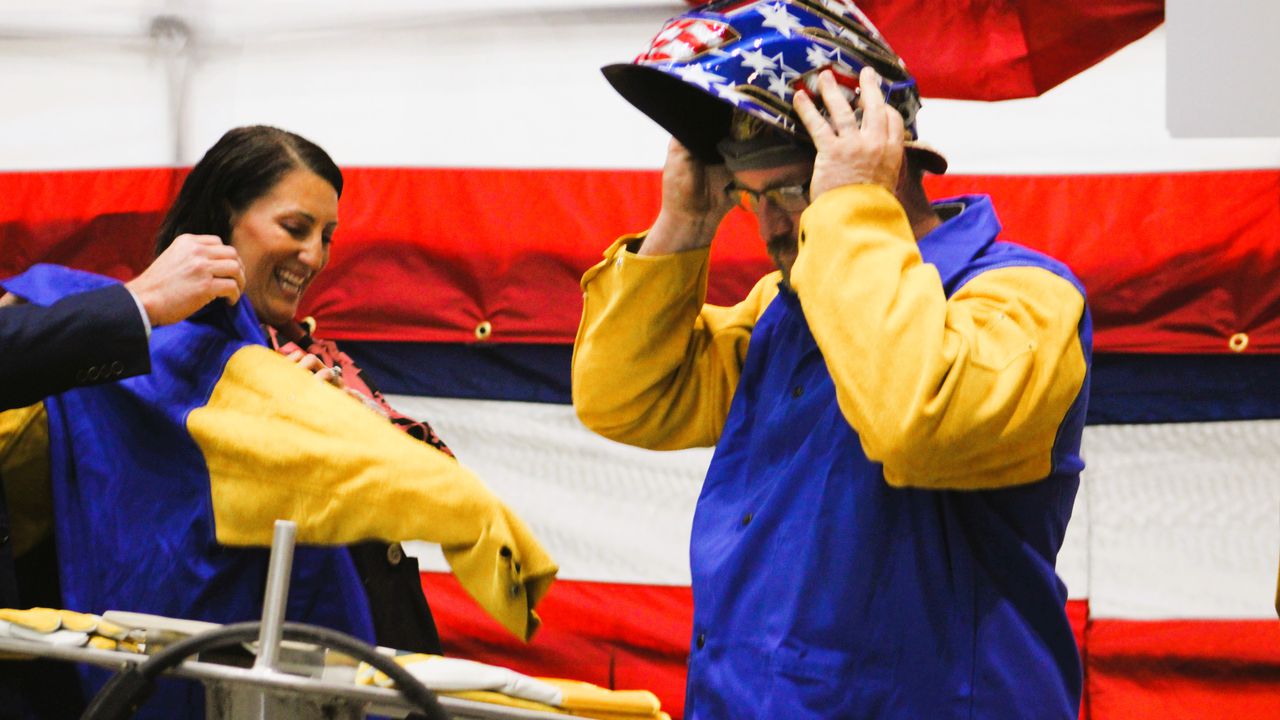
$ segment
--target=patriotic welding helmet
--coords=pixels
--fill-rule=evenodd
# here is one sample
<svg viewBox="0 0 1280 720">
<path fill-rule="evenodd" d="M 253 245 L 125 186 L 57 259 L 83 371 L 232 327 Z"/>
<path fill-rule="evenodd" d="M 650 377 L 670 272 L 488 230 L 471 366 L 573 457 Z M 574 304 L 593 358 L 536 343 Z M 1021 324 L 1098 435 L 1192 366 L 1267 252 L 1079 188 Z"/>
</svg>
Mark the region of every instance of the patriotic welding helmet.
<svg viewBox="0 0 1280 720">
<path fill-rule="evenodd" d="M 817 78 L 820 71 L 831 69 L 846 96 L 853 102 L 861 69 L 870 64 L 882 78 L 881 88 L 887 100 L 904 118 L 908 149 L 922 168 L 934 173 L 946 172 L 947 161 L 940 153 L 919 141 L 915 119 L 921 103 L 915 80 L 869 20 L 850 0 L 716 0 L 669 19 L 649 45 L 632 63 L 608 65 L 601 70 L 609 82 L 626 99 L 659 124 L 706 163 L 722 162 L 716 145 L 729 134 L 735 109 L 807 141 L 807 133 L 791 105 L 796 90 L 806 88 L 818 101 Z"/>
</svg>

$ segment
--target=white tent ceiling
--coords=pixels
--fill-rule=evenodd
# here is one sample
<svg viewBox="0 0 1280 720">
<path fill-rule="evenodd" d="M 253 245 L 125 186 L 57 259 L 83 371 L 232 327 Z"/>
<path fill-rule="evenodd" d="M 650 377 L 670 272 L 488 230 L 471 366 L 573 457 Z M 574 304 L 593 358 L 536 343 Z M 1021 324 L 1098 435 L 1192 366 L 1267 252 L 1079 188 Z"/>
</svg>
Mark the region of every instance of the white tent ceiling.
<svg viewBox="0 0 1280 720">
<path fill-rule="evenodd" d="M 364 2 L 68 0 L 52 11 L 46 2 L 11 0 L 0 7 L 0 91 L 8 111 L 0 115 L 0 170 L 188 165 L 228 127 L 250 123 L 274 123 L 316 139 L 344 165 L 491 167 L 654 167 L 660 163 L 665 139 L 661 131 L 612 92 L 597 71 L 601 65 L 633 58 L 666 18 L 686 6 L 675 0 L 483 0 L 461 3 L 368 0 Z M 992 103 L 928 100 L 920 120 L 924 137 L 947 152 L 957 173 L 1067 173 L 1280 167 L 1280 139 L 1174 140 L 1165 128 L 1165 32 L 1160 29 L 1039 98 Z"/>
<path fill-rule="evenodd" d="M 587 124 L 606 120 L 590 116 L 599 103 L 582 104 L 572 113 L 555 111 L 557 85 L 567 89 L 591 82 L 616 113 L 624 104 L 612 97 L 596 71 L 600 64 L 630 57 L 666 18 L 684 6 L 677 2 L 486 1 L 458 3 L 375 0 L 368 2 L 93 2 L 74 0 L 51 12 L 45 2 L 12 2 L 0 7 L 0 63 L 11 69 L 0 78 L 0 93 L 10 110 L 0 121 L 0 169 L 188 164 L 227 127 L 266 121 L 311 135 L 347 161 L 362 164 L 469 164 L 465 157 L 437 156 L 432 147 L 449 143 L 459 123 L 486 136 L 497 157 L 511 156 L 510 165 L 525 165 L 522 155 L 533 137 L 564 134 L 568 114 Z M 619 36 L 634 38 L 623 46 L 610 41 Z M 651 131 L 638 116 L 631 123 Z"/>
</svg>

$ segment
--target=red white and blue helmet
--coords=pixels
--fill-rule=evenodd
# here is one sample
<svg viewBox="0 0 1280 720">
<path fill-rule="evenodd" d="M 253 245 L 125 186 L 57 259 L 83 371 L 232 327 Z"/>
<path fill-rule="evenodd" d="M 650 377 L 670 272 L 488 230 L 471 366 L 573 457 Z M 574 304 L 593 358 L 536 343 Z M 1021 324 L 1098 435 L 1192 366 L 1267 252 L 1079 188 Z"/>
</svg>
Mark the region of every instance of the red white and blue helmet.
<svg viewBox="0 0 1280 720">
<path fill-rule="evenodd" d="M 807 133 L 791 105 L 795 92 L 802 87 L 817 99 L 817 76 L 830 68 L 851 103 L 857 92 L 861 68 L 869 65 L 879 73 L 886 101 L 903 115 L 908 146 L 922 168 L 936 173 L 945 172 L 947 161 L 935 150 L 918 142 L 916 117 L 921 101 L 914 78 L 865 15 L 850 0 L 716 0 L 669 19 L 645 51 L 631 63 L 605 66 L 602 73 L 621 95 L 668 131 L 704 162 L 720 162 L 717 144 L 729 134 L 735 110 L 808 142 Z"/>
</svg>

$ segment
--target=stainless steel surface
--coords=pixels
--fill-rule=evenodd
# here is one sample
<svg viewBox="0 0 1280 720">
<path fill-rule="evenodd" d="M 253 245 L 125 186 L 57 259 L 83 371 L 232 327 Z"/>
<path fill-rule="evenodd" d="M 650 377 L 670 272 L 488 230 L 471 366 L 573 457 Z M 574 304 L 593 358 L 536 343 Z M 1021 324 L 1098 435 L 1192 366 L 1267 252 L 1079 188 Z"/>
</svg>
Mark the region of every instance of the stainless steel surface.
<svg viewBox="0 0 1280 720">
<path fill-rule="evenodd" d="M 275 524 L 256 659 L 251 669 L 187 659 L 166 674 L 202 681 L 206 686 L 206 715 L 209 720 L 358 720 L 370 712 L 391 717 L 403 717 L 416 708 L 395 690 L 353 684 L 352 673 L 337 681 L 324 676 L 328 669 L 323 649 L 295 643 L 285 668 L 280 666 L 282 633 L 296 534 L 296 523 L 277 519 Z M 0 637 L 0 654 L 11 653 L 90 664 L 119 669 L 148 660 L 148 655 L 112 650 L 57 646 L 42 642 Z M 509 718 L 531 720 L 563 720 L 564 714 L 538 712 L 452 698 L 440 697 L 440 704 L 457 720 L 499 720 Z M 165 623 L 182 622 L 159 617 Z"/>
<path fill-rule="evenodd" d="M 344 700 L 356 702 L 363 706 L 363 712 L 402 718 L 414 708 L 397 692 L 389 689 L 350 684 L 277 672 L 264 674 L 250 669 L 188 660 L 166 674 L 211 683 L 233 683 L 287 693 L 319 702 Z M 146 661 L 148 656 L 130 652 L 99 650 L 82 647 L 61 647 L 39 642 L 0 637 L 0 652 L 89 664 L 116 669 Z M 565 715 L 502 706 L 442 696 L 439 703 L 457 720 L 565 720 Z"/>
<path fill-rule="evenodd" d="M 254 670 L 275 672 L 284 619 L 296 534 L 296 523 L 284 520 L 276 520 L 269 563 L 257 657 L 254 666 Z"/>
<path fill-rule="evenodd" d="M 325 698 L 298 691 L 268 690 L 250 689 L 240 683 L 206 681 L 206 720 L 239 720 L 251 718 L 272 718 L 342 720 L 363 720 L 367 703 L 343 698 Z"/>
</svg>

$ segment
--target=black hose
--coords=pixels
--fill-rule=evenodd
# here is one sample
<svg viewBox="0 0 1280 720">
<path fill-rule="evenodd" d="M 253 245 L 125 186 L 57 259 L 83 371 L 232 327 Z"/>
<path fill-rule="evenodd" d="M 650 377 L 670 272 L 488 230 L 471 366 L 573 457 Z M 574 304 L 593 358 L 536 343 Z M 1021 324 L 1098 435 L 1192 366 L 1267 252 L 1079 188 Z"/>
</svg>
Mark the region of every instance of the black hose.
<svg viewBox="0 0 1280 720">
<path fill-rule="evenodd" d="M 82 715 L 80 720 L 124 720 L 131 717 L 152 692 L 155 680 L 164 672 L 176 666 L 189 657 L 218 648 L 249 642 L 258 638 L 261 622 L 254 621 L 227 625 L 176 642 L 143 662 L 120 671 L 99 692 Z M 422 712 L 428 720 L 449 720 L 449 716 L 441 706 L 433 693 L 390 657 L 380 654 L 370 645 L 340 632 L 316 626 L 298 623 L 283 623 L 282 633 L 285 639 L 309 642 L 339 651 L 355 659 L 366 662 L 390 677 L 402 695 Z"/>
</svg>

